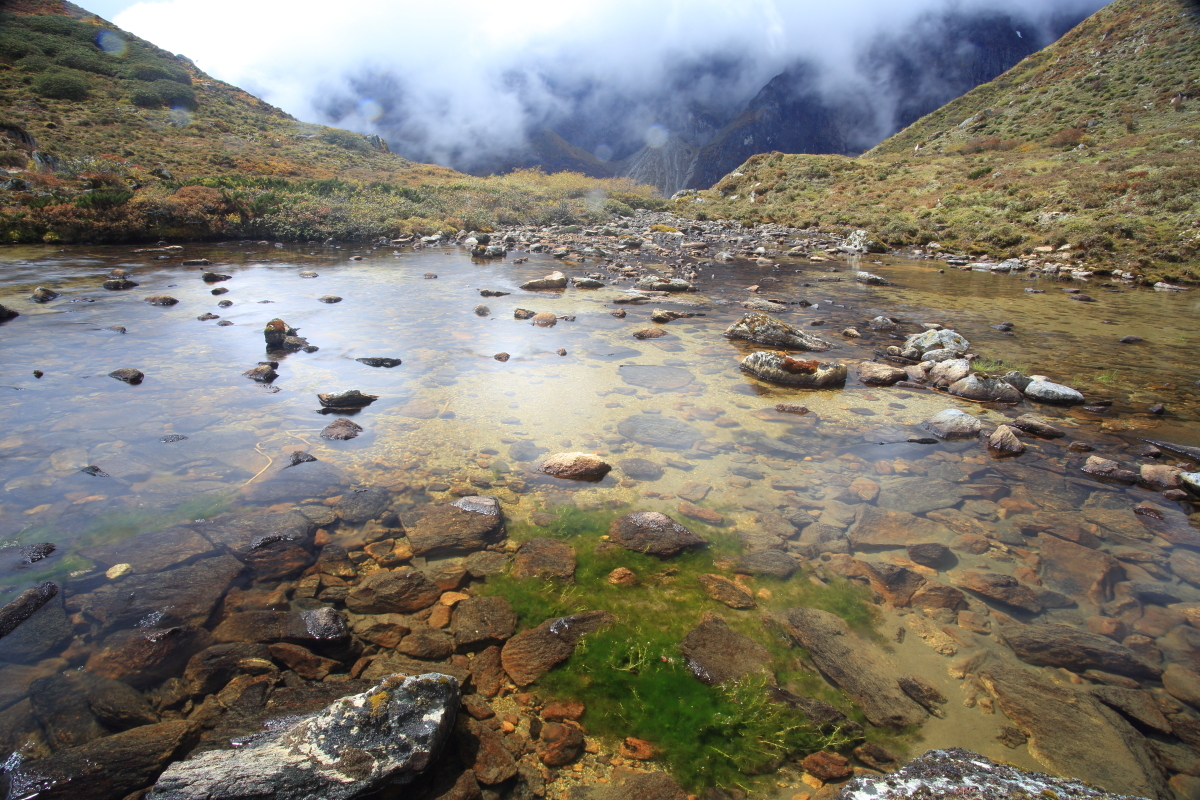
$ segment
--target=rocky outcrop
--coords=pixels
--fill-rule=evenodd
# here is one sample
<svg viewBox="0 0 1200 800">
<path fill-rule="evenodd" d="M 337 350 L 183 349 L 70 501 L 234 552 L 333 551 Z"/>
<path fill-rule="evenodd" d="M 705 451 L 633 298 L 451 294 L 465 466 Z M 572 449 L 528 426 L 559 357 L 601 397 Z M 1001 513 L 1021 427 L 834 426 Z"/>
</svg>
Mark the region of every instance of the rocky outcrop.
<svg viewBox="0 0 1200 800">
<path fill-rule="evenodd" d="M 350 800 L 388 785 L 405 781 L 426 769 L 435 759 L 452 730 L 460 697 L 458 681 L 448 675 L 427 674 L 411 677 L 389 676 L 373 689 L 341 699 L 319 713 L 244 741 L 238 749 L 210 750 L 173 765 L 162 774 L 149 796 L 153 800 L 247 800 L 264 797 L 285 800 L 319 797 L 329 800 Z"/>
<path fill-rule="evenodd" d="M 741 369 L 765 380 L 805 388 L 815 389 L 834 388 L 844 386 L 847 376 L 847 370 L 845 365 L 789 358 L 784 354 L 768 351 L 755 351 L 741 361 Z"/>
<path fill-rule="evenodd" d="M 724 332 L 725 338 L 740 339 L 782 348 L 819 352 L 830 349 L 832 344 L 793 327 L 782 321 L 763 313 L 751 313 L 745 315 Z"/>
<path fill-rule="evenodd" d="M 819 609 L 799 607 L 782 612 L 780 620 L 786 630 L 800 646 L 806 649 L 821 672 L 850 696 L 873 724 L 888 727 L 900 727 L 923 722 L 927 716 L 925 710 L 902 691 L 894 678 L 898 671 L 883 663 L 884 653 L 853 634 L 841 617 Z"/>
</svg>

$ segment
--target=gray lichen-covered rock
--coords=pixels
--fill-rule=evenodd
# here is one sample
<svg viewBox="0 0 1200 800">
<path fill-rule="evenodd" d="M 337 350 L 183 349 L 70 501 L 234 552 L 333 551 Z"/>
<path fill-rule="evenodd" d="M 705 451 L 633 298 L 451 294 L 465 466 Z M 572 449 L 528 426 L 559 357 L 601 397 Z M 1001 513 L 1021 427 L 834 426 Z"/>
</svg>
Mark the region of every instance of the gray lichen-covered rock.
<svg viewBox="0 0 1200 800">
<path fill-rule="evenodd" d="M 941 330 L 929 330 L 923 333 L 910 336 L 906 340 L 905 349 L 912 348 L 924 355 L 932 351 L 947 350 L 954 351 L 959 354 L 967 352 L 970 346 L 969 341 L 954 331 L 945 329 Z"/>
<path fill-rule="evenodd" d="M 1008 403 L 1018 403 L 1022 400 L 1021 392 L 1001 379 L 989 376 L 982 373 L 973 373 L 953 383 L 948 390 L 949 394 L 972 400 Z"/>
<path fill-rule="evenodd" d="M 755 351 L 741 361 L 741 369 L 765 380 L 806 388 L 818 389 L 839 387 L 844 385 L 847 377 L 847 370 L 844 365 L 794 359 L 782 354 L 768 351 Z"/>
<path fill-rule="evenodd" d="M 317 714 L 243 741 L 239 749 L 211 750 L 168 767 L 148 797 L 152 800 L 248 800 L 252 798 L 341 800 L 359 797 L 422 772 L 435 760 L 453 727 L 460 694 L 458 681 L 447 675 L 433 673 L 404 678 L 398 675 L 386 677 L 376 688 L 341 699 Z"/>
<path fill-rule="evenodd" d="M 645 276 L 637 281 L 635 287 L 640 290 L 645 291 L 683 292 L 690 291 L 694 289 L 693 285 L 688 281 L 676 278 L 669 279 L 656 276 Z"/>
<path fill-rule="evenodd" d="M 1062 800 L 1133 800 L 1132 796 L 1111 794 L 1082 782 L 1024 770 L 1008 764 L 999 764 L 977 753 L 962 749 L 930 750 L 900 770 L 886 775 L 874 774 L 862 775 L 847 783 L 837 796 L 837 800 L 909 800 L 913 798 L 924 800 L 958 800 L 966 796 L 979 800 L 1009 798 L 1021 796 L 1055 798 Z"/>
<path fill-rule="evenodd" d="M 795 328 L 782 321 L 763 313 L 748 313 L 724 332 L 725 338 L 742 339 L 773 346 L 817 352 L 828 350 L 832 345 L 825 341 Z"/>
<path fill-rule="evenodd" d="M 1031 398 L 1042 402 L 1067 405 L 1078 404 L 1085 402 L 1084 396 L 1076 390 L 1066 386 L 1052 382 L 1041 376 L 1035 376 L 1023 390 L 1024 394 Z"/>
</svg>

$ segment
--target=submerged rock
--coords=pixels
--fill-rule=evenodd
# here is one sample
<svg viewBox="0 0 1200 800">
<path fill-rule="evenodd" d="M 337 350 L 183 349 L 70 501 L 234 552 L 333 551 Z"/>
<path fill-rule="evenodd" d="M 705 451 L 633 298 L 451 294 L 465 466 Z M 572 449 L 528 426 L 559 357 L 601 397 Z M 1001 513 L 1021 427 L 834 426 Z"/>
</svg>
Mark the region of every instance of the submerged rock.
<svg viewBox="0 0 1200 800">
<path fill-rule="evenodd" d="M 1035 414 L 1023 414 L 1007 424 L 1042 438 L 1060 438 L 1065 436 L 1065 432 L 1049 423 L 1045 418 Z"/>
<path fill-rule="evenodd" d="M 317 397 L 322 407 L 334 409 L 349 409 L 366 407 L 378 399 L 378 396 L 365 394 L 356 389 L 335 393 L 318 393 Z"/>
<path fill-rule="evenodd" d="M 1001 636 L 1021 660 L 1034 665 L 1060 667 L 1081 673 L 1089 668 L 1136 678 L 1156 679 L 1161 675 L 1162 670 L 1146 662 L 1139 654 L 1107 637 L 1064 624 L 1041 624 L 1037 625 L 1012 625 L 1002 628 Z"/>
<path fill-rule="evenodd" d="M 460 696 L 459 682 L 448 675 L 433 673 L 408 677 L 393 675 L 383 679 L 378 686 L 363 693 L 342 698 L 318 714 L 245 740 L 238 749 L 211 750 L 171 766 L 159 779 L 147 800 L 200 800 L 269 797 L 279 800 L 297 800 L 318 797 L 328 800 L 350 800 L 389 785 L 405 782 L 426 769 L 440 752 L 453 727 Z"/>
<path fill-rule="evenodd" d="M 550 669 L 568 658 L 584 635 L 595 632 L 612 624 L 617 620 L 611 613 L 603 611 L 586 611 L 572 615 L 546 620 L 535 628 L 521 632 L 507 641 L 501 651 L 501 661 L 504 670 L 517 686 L 526 686 L 533 682 Z"/>
<path fill-rule="evenodd" d="M 765 380 L 806 388 L 819 389 L 839 387 L 845 385 L 847 370 L 845 365 L 795 359 L 779 353 L 768 351 L 755 351 L 742 360 L 741 369 Z"/>
<path fill-rule="evenodd" d="M 427 505 L 402 515 L 401 519 L 414 554 L 420 556 L 432 553 L 459 554 L 482 550 L 504 538 L 504 525 L 498 501 L 493 497 L 473 496 L 462 498 L 450 504 L 440 505 Z"/>
<path fill-rule="evenodd" d="M 587 481 L 599 481 L 613 469 L 610 465 L 597 456 L 587 453 L 576 452 L 572 453 L 560 453 L 549 456 L 537 467 L 538 471 L 558 478 Z"/>
<path fill-rule="evenodd" d="M 831 344 L 817 337 L 808 334 L 766 314 L 760 313 L 751 313 L 746 315 L 723 332 L 726 338 L 747 340 L 768 345 L 800 350 L 821 352 L 832 348 Z"/>
<path fill-rule="evenodd" d="M 617 424 L 617 432 L 628 439 L 644 444 L 681 449 L 686 449 L 703 436 L 697 428 L 675 419 L 658 414 L 638 414 L 626 418 Z"/>
<path fill-rule="evenodd" d="M 707 541 L 662 513 L 653 511 L 643 511 L 625 515 L 614 520 L 610 526 L 609 535 L 612 542 L 629 550 L 664 557 L 674 556 L 686 549 L 707 545 Z"/>
<path fill-rule="evenodd" d="M 633 385 L 655 390 L 668 391 L 678 390 L 692 383 L 694 379 L 693 374 L 687 370 L 677 367 L 649 365 L 623 365 L 618 373 L 623 382 Z"/>
<path fill-rule="evenodd" d="M 710 685 L 718 685 L 754 673 L 765 672 L 771 659 L 769 651 L 760 644 L 745 636 L 732 630 L 719 616 L 702 622 L 685 636 L 681 644 L 681 649 L 687 665 L 698 680 Z"/>
<path fill-rule="evenodd" d="M 113 291 L 125 290 L 137 287 L 139 284 L 125 278 L 109 278 L 103 282 L 102 287 L 107 290 L 115 290 Z"/>
</svg>

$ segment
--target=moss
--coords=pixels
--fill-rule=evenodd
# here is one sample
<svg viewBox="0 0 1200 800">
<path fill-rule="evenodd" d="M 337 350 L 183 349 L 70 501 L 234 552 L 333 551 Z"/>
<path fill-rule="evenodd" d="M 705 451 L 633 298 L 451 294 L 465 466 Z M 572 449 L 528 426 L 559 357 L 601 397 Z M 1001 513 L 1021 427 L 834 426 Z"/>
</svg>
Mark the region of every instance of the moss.
<svg viewBox="0 0 1200 800">
<path fill-rule="evenodd" d="M 688 526 L 709 541 L 709 547 L 665 559 L 602 545 L 615 512 L 557 509 L 554 521 L 543 528 L 517 522 L 510 526 L 510 537 L 522 541 L 539 536 L 558 537 L 572 546 L 578 558 L 574 585 L 534 579 L 518 580 L 507 574 L 489 578 L 481 592 L 506 597 L 525 629 L 551 618 L 590 609 L 609 610 L 619 621 L 612 628 L 586 637 L 566 663 L 542 677 L 535 686 L 545 694 L 581 699 L 587 707 L 589 731 L 603 736 L 644 738 L 661 748 L 663 762 L 685 787 L 744 784 L 750 775 L 773 767 L 782 758 L 846 744 L 845 738 L 822 736 L 797 712 L 768 699 L 764 678 L 749 678 L 729 687 L 709 687 L 695 677 L 680 654 L 679 644 L 707 610 L 720 613 L 735 630 L 768 648 L 771 671 L 784 683 L 853 712 L 849 702 L 818 677 L 797 667 L 799 652 L 776 626 L 763 623 L 773 612 L 798 605 L 819 607 L 843 617 L 856 630 L 874 636 L 875 611 L 863 587 L 842 581 L 821 587 L 800 573 L 789 580 L 758 579 L 759 610 L 735 612 L 707 598 L 695 577 L 721 570 L 714 562 L 739 556 L 739 541 L 731 533 L 701 525 Z M 624 587 L 608 584 L 606 577 L 619 566 L 637 575 L 637 585 Z"/>
</svg>

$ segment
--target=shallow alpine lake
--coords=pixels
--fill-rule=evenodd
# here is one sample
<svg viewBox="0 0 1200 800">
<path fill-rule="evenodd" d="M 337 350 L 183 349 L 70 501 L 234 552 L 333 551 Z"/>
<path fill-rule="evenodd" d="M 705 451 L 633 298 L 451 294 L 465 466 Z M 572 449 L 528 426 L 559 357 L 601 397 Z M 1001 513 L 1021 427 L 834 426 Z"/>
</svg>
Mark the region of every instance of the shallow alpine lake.
<svg viewBox="0 0 1200 800">
<path fill-rule="evenodd" d="M 48 579 L 60 584 L 64 619 L 0 652 L 0 744 L 37 757 L 65 747 L 30 701 L 32 681 L 82 668 L 135 685 L 164 719 L 186 717 L 200 701 L 165 697 L 163 683 L 182 674 L 191 651 L 130 677 L 111 665 L 123 635 L 181 625 L 209 633 L 240 612 L 345 608 L 345 596 L 378 560 L 363 547 L 403 536 L 403 515 L 473 495 L 496 497 L 511 533 L 571 539 L 554 518 L 610 519 L 633 511 L 657 510 L 722 542 L 711 570 L 735 576 L 737 559 L 761 547 L 794 553 L 800 570 L 776 586 L 742 575 L 761 608 L 735 611 L 710 600 L 711 611 L 749 621 L 760 618 L 790 582 L 857 580 L 884 598 L 871 642 L 885 671 L 922 676 L 944 695 L 937 714 L 890 745 L 910 757 L 933 748 L 961 746 L 1026 767 L 1082 777 L 1116 791 L 1153 792 L 1154 780 L 1112 776 L 1166 755 L 1170 776 L 1200 764 L 1188 735 L 1171 734 L 1171 718 L 1197 716 L 1157 675 L 1171 663 L 1200 673 L 1200 554 L 1200 520 L 1190 499 L 1167 500 L 1161 484 L 1102 482 L 1080 470 L 1090 454 L 1138 472 L 1142 464 L 1197 465 L 1169 451 L 1145 457 L 1146 438 L 1200 448 L 1200 372 L 1195 365 L 1200 294 L 957 270 L 936 261 L 813 262 L 781 255 L 772 268 L 745 261 L 697 264 L 696 291 L 617 304 L 633 285 L 600 265 L 514 250 L 507 259 L 473 260 L 463 246 L 343 247 L 240 242 L 138 254 L 130 247 L 10 247 L 0 251 L 0 304 L 21 313 L 0 328 L 0 603 Z M 940 323 L 969 339 L 973 354 L 1080 389 L 1092 407 L 977 405 L 929 388 L 865 386 L 854 371 L 924 323 Z M 739 360 L 760 347 L 721 336 L 754 297 L 790 302 L 779 318 L 834 345 L 811 358 L 845 363 L 851 374 L 843 390 L 809 391 L 769 384 L 739 370 Z M 920 423 L 948 407 L 980 417 L 986 431 L 1023 413 L 1038 413 L 1067 433 L 1062 439 L 1024 438 L 1025 454 L 998 460 L 981 441 L 923 443 Z M 263 568 L 245 546 L 205 535 L 210 525 L 298 510 L 318 529 L 300 548 Z M 1096 655 L 1083 646 L 1058 660 L 1019 653 L 1000 628 L 1044 622 L 1102 637 L 1121 652 Z M 924 580 L 968 589 L 959 607 L 916 608 L 861 563 L 900 567 Z M 615 468 L 599 482 L 569 482 L 535 473 L 549 453 L 594 452 Z M 470 594 L 483 583 L 457 552 L 398 559 L 437 576 L 438 588 Z M 252 565 L 206 593 L 184 585 L 177 603 L 169 595 L 173 572 L 230 557 Z M 1035 614 L 968 588 L 976 574 L 1012 576 L 1039 600 Z M 560 269 L 572 278 L 598 272 L 605 288 L 527 292 L 518 285 Z M 279 317 L 318 350 L 267 355 L 262 329 Z M 114 606 L 123 584 L 158 574 L 156 613 Z M 379 398 L 361 411 L 322 414 L 317 394 L 353 389 Z M 1036 717 L 1065 691 L 1096 697 L 1093 717 Z M 314 589 L 315 557 L 328 543 L 344 547 L 351 568 Z M 346 680 L 361 657 L 386 657 L 390 648 L 361 637 L 323 682 Z M 1090 761 L 1052 728 L 1101 719 Z M 936 566 L 913 563 L 905 546 L 929 540 L 950 548 Z M 321 438 L 321 430 L 342 416 L 364 429 L 348 442 Z M 375 513 L 347 512 L 363 488 L 386 496 Z M 136 288 L 110 292 L 100 286 L 111 269 L 127 269 Z M 259 384 L 242 373 L 267 360 L 278 361 L 276 380 Z M 899 340 L 866 327 L 879 314 L 897 320 Z M 514 318 L 516 308 L 557 315 L 549 327 Z M 803 787 L 795 764 L 780 770 L 788 798 Z M 649 320 L 654 308 L 695 314 L 660 325 Z M 122 367 L 146 374 L 137 386 L 108 377 Z M 893 285 L 856 284 L 854 270 L 868 269 Z M 806 537 L 795 510 L 814 518 L 821 534 Z M 28 299 L 38 285 L 61 294 L 45 304 Z M 1063 288 L 1082 289 L 1097 302 L 1072 302 Z M 52 542 L 54 551 L 40 559 L 25 547 Z M 780 403 L 803 404 L 807 414 L 778 413 Z M 144 302 L 157 294 L 179 300 L 168 308 Z M 642 340 L 632 334 L 654 326 L 667 335 Z M 1127 653 L 1150 670 L 1120 669 Z M 389 369 L 356 358 L 401 359 Z M 231 277 L 211 284 L 200 279 L 209 270 Z M 215 641 L 206 633 L 195 638 L 195 652 Z M 884 526 L 869 508 L 896 514 Z M 429 657 L 430 672 L 452 661 Z"/>
</svg>

